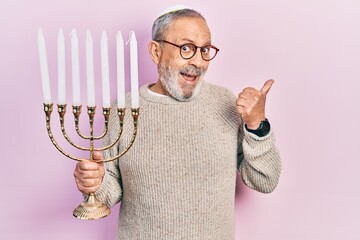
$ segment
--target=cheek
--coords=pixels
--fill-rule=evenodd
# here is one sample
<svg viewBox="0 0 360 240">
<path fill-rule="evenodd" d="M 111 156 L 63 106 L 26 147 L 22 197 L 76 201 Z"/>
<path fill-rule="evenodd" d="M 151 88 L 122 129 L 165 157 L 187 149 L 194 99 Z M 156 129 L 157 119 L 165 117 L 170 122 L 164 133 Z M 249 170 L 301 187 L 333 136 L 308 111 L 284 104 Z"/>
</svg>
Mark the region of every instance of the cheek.
<svg viewBox="0 0 360 240">
<path fill-rule="evenodd" d="M 179 69 L 188 65 L 188 60 L 185 60 L 181 58 L 182 57 L 175 54 L 165 54 L 161 56 L 160 61 L 159 63 L 170 67 L 174 69 Z"/>
<path fill-rule="evenodd" d="M 207 70 L 209 66 L 209 62 L 206 61 L 204 64 L 203 70 L 206 71 L 207 71 Z"/>
</svg>

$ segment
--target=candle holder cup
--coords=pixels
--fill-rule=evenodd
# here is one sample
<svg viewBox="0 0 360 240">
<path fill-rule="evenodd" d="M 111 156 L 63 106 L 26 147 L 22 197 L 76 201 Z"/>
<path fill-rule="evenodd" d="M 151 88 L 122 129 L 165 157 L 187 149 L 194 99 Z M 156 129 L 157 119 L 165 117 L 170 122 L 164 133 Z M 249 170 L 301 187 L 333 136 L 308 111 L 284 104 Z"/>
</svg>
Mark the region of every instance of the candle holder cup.
<svg viewBox="0 0 360 240">
<path fill-rule="evenodd" d="M 93 155 L 94 151 L 101 151 L 106 150 L 114 146 L 119 141 L 123 131 L 125 112 L 125 108 L 118 108 L 117 113 L 119 122 L 120 130 L 114 140 L 108 145 L 97 148 L 94 147 L 94 141 L 103 139 L 108 132 L 108 126 L 110 115 L 110 108 L 103 108 L 103 114 L 105 122 L 104 125 L 104 130 L 102 134 L 98 136 L 94 136 L 94 118 L 96 111 L 96 107 L 87 107 L 87 112 L 89 117 L 90 131 L 90 135 L 88 136 L 82 134 L 79 128 L 79 120 L 81 112 L 81 106 L 72 106 L 74 116 L 76 133 L 83 139 L 89 140 L 89 147 L 85 147 L 77 145 L 73 142 L 67 134 L 64 126 L 66 110 L 66 104 L 61 105 L 57 104 L 57 110 L 59 114 L 61 132 L 66 140 L 74 147 L 80 150 L 87 151 L 91 154 L 89 159 L 75 157 L 64 151 L 56 141 L 52 133 L 51 126 L 51 114 L 53 110 L 53 103 L 48 104 L 44 103 L 44 110 L 46 117 L 46 126 L 48 135 L 51 141 L 54 145 L 62 154 L 71 159 L 78 161 L 83 161 L 88 160 L 96 162 L 108 162 L 113 161 L 121 157 L 130 149 L 134 142 L 136 137 L 139 112 L 139 108 L 133 108 L 131 109 L 133 121 L 133 133 L 132 138 L 126 148 L 117 155 L 110 158 L 99 160 L 93 160 Z M 110 214 L 110 209 L 103 203 L 97 200 L 94 193 L 90 193 L 86 199 L 72 212 L 74 216 L 80 219 L 90 220 L 103 218 Z"/>
</svg>

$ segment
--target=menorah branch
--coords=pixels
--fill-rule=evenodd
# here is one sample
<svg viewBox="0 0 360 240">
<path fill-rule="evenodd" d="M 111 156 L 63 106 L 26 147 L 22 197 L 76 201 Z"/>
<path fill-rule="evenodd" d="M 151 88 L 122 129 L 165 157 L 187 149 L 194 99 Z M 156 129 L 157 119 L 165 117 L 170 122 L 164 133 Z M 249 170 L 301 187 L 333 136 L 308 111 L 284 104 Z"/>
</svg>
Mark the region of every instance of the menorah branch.
<svg viewBox="0 0 360 240">
<path fill-rule="evenodd" d="M 97 140 L 101 139 L 107 134 L 108 128 L 108 123 L 110 112 L 110 108 L 103 108 L 104 122 L 105 127 L 103 133 L 99 136 L 87 136 L 81 133 L 79 126 L 81 111 L 82 106 L 81 105 L 79 106 L 73 106 L 73 112 L 75 120 L 75 127 L 76 131 L 81 138 L 89 140 L 92 139 Z M 89 122 L 94 120 L 92 119 L 91 118 L 92 111 L 95 111 L 96 107 L 88 107 Z"/>
<path fill-rule="evenodd" d="M 117 159 L 121 157 L 126 153 L 128 152 L 128 151 L 132 146 L 136 138 L 137 132 L 137 126 L 139 114 L 139 108 L 132 108 L 133 126 L 134 126 L 132 139 L 131 139 L 129 144 L 128 145 L 122 152 L 115 156 L 108 159 L 101 160 L 101 162 L 109 162 Z"/>
<path fill-rule="evenodd" d="M 119 121 L 120 131 L 117 136 L 115 140 L 110 144 L 109 145 L 97 148 L 93 147 L 86 147 L 80 146 L 74 143 L 68 135 L 64 126 L 65 122 L 66 104 L 64 105 L 58 105 L 58 110 L 60 121 L 60 125 L 62 133 L 65 139 L 74 147 L 75 147 L 80 150 L 87 151 L 101 151 L 106 150 L 114 146 L 119 140 L 123 129 L 123 125 L 125 113 L 125 108 L 117 108 Z M 108 131 L 108 127 L 110 112 L 110 108 L 103 108 L 103 112 L 105 123 L 105 129 L 102 135 L 95 137 L 91 138 L 91 136 L 83 136 L 84 139 L 91 140 L 91 139 L 95 140 L 99 140 L 103 138 L 107 133 Z M 78 128 L 79 122 L 79 117 L 81 113 L 81 106 L 73 106 L 73 112 L 75 117 L 75 121 L 76 129 L 79 135 L 82 135 L 79 130 Z M 91 111 L 95 111 L 91 109 L 89 114 L 92 114 Z M 92 121 L 94 120 L 89 120 Z"/>
<path fill-rule="evenodd" d="M 91 135 L 93 135 L 93 122 L 95 113 L 95 109 L 93 108 L 88 109 L 88 111 L 90 122 L 90 138 L 89 136 L 90 143 L 90 147 L 83 147 L 75 144 L 69 137 L 66 132 L 64 124 L 65 120 L 66 109 L 66 105 L 58 105 L 58 109 L 61 127 L 61 130 L 66 140 L 73 146 L 79 149 L 91 152 L 90 153 L 90 158 L 88 159 L 76 157 L 72 156 L 62 149 L 55 139 L 52 133 L 51 126 L 51 114 L 53 110 L 53 104 L 44 104 L 44 111 L 46 115 L 46 125 L 48 134 L 50 139 L 53 144 L 61 153 L 67 157 L 77 161 L 92 160 L 92 153 L 95 151 L 102 151 L 110 148 L 114 146 L 120 139 L 121 135 L 123 131 L 124 118 L 125 114 L 125 109 L 121 108 L 118 109 L 118 116 L 119 120 L 120 130 L 115 140 L 113 140 L 111 144 L 98 148 L 94 148 L 94 139 L 96 138 L 91 138 Z M 139 108 L 131 109 L 132 113 L 133 123 L 133 134 L 129 144 L 117 155 L 113 157 L 96 161 L 97 162 L 109 162 L 117 159 L 121 157 L 130 149 L 134 142 L 136 138 L 137 132 L 137 127 L 139 112 Z M 81 106 L 76 106 L 76 111 L 77 117 L 75 117 L 75 122 L 79 120 L 79 116 L 81 112 Z M 106 109 L 105 111 L 111 112 Z M 108 119 L 108 115 L 106 118 Z"/>
<path fill-rule="evenodd" d="M 86 151 L 90 151 L 90 150 L 89 146 L 88 148 L 77 145 L 71 140 L 66 131 L 65 126 L 65 119 L 64 117 L 66 113 L 66 104 L 62 105 L 58 104 L 58 111 L 59 115 L 60 125 L 61 130 L 64 137 L 70 144 L 78 149 Z M 77 121 L 76 119 L 75 122 Z"/>
<path fill-rule="evenodd" d="M 46 116 L 46 126 L 49 138 L 53 144 L 62 154 L 71 159 L 78 161 L 88 160 L 89 159 L 82 158 L 78 158 L 71 155 L 66 152 L 59 146 L 54 137 L 51 130 L 51 114 L 53 110 L 53 104 L 45 104 L 44 102 L 44 109 Z"/>
</svg>

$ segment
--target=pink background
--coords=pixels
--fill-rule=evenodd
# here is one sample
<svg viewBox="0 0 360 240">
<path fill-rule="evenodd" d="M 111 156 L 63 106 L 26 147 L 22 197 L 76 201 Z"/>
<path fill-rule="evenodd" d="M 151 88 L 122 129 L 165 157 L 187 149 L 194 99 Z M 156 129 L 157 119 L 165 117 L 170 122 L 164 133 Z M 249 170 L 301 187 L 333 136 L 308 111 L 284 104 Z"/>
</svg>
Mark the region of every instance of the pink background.
<svg viewBox="0 0 360 240">
<path fill-rule="evenodd" d="M 359 134 L 360 110 L 359 104 L 360 72 L 360 2 L 356 0 L 311 0 L 203 1 L 185 0 L 180 3 L 191 6 L 204 14 L 213 33 L 213 43 L 221 49 L 217 58 L 211 63 L 207 76 L 208 81 L 230 88 L 235 94 L 248 86 L 259 88 L 268 79 L 273 77 L 276 81 L 268 96 L 267 115 L 275 131 L 283 162 L 283 171 L 278 188 L 269 196 L 249 190 L 239 181 L 236 197 L 236 223 L 237 239 L 256 240 L 268 239 L 285 240 L 323 239 L 332 240 L 344 239 L 351 240 L 360 239 L 359 220 L 360 209 L 359 170 Z M 135 30 L 138 38 L 140 60 L 139 64 L 141 84 L 156 81 L 156 70 L 147 53 L 147 45 L 153 20 L 164 9 L 178 2 L 154 0 L 150 1 L 80 0 L 45 1 L 41 0 L 2 0 L 0 4 L 0 36 L 1 130 L 1 202 L 0 239 L 35 239 L 39 240 L 60 239 L 115 239 L 117 227 L 117 206 L 110 217 L 97 221 L 80 221 L 71 216 L 71 211 L 83 199 L 75 186 L 72 174 L 76 163 L 67 159 L 54 148 L 46 135 L 37 47 L 37 30 L 40 25 L 46 30 L 53 100 L 57 98 L 56 87 L 56 38 L 59 27 L 63 27 L 67 37 L 74 26 L 78 31 L 81 52 L 82 100 L 86 104 L 84 60 L 84 38 L 87 27 L 92 30 L 95 46 L 99 45 L 99 38 L 102 30 L 107 30 L 109 37 L 111 79 L 115 78 L 115 34 L 120 29 L 127 40 L 129 30 Z M 65 143 L 59 135 L 57 112 L 53 116 L 53 129 L 61 145 Z M 68 99 L 71 104 L 71 72 L 68 64 Z M 71 129 L 74 123 L 70 111 L 67 115 L 67 128 Z M 69 39 L 67 38 L 67 62 L 70 63 Z M 95 63 L 99 66 L 99 51 L 97 47 Z M 97 129 L 101 128 L 102 118 L 98 116 Z M 101 93 L 97 92 L 97 103 L 101 105 Z M 95 73 L 99 81 L 100 71 L 98 67 Z M 73 154 L 78 152 L 68 147 Z"/>
</svg>

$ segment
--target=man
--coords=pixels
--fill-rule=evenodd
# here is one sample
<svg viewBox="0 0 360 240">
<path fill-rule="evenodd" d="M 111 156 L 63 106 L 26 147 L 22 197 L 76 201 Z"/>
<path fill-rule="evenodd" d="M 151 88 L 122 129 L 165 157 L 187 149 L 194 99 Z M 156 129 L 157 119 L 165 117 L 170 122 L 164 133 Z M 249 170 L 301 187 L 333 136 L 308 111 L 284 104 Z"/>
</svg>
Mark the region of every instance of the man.
<svg viewBox="0 0 360 240">
<path fill-rule="evenodd" d="M 159 78 L 156 83 L 143 86 L 140 90 L 140 111 L 138 135 L 132 148 L 119 160 L 104 165 L 91 162 L 81 162 L 77 164 L 74 174 L 79 190 L 84 193 L 95 192 L 96 197 L 110 207 L 121 201 L 121 210 L 118 239 L 219 239 L 223 240 L 234 239 L 234 205 L 236 174 L 238 169 L 246 186 L 261 192 L 268 193 L 274 190 L 278 182 L 281 166 L 279 153 L 275 146 L 274 134 L 265 116 L 265 98 L 272 85 L 272 80 L 267 81 L 260 91 L 253 88 L 246 88 L 236 97 L 228 90 L 205 82 L 203 78 L 210 62 L 219 50 L 212 45 L 210 31 L 205 20 L 198 12 L 188 9 L 183 9 L 164 14 L 154 21 L 152 40 L 149 44 L 149 52 L 158 69 Z M 103 153 L 105 158 L 114 156 L 128 144 L 132 133 L 131 120 L 129 116 L 119 145 Z M 113 141 L 119 129 L 114 105 L 109 134 L 104 144 Z M 102 159 L 102 154 L 98 152 L 94 154 L 94 159 Z"/>
</svg>

